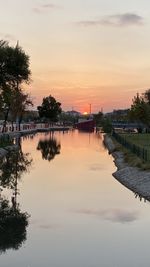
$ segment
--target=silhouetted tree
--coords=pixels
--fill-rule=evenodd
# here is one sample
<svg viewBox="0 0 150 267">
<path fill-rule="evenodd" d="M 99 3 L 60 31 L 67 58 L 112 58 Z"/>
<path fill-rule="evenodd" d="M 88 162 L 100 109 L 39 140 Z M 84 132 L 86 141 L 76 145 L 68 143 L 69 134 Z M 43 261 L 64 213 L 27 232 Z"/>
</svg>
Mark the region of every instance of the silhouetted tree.
<svg viewBox="0 0 150 267">
<path fill-rule="evenodd" d="M 112 129 L 113 129 L 111 120 L 110 119 L 106 117 L 105 119 L 104 117 L 101 123 L 102 128 L 105 133 L 111 133 Z"/>
<path fill-rule="evenodd" d="M 139 95 L 138 93 L 133 99 L 132 102 L 131 108 L 129 112 L 129 119 L 132 121 L 134 121 L 145 124 L 148 128 L 150 125 L 150 105 L 146 102 L 145 101 L 144 97 Z"/>
<path fill-rule="evenodd" d="M 29 95 L 29 94 L 23 92 L 23 90 L 19 89 L 15 91 L 14 91 L 12 95 L 12 99 L 10 107 L 11 118 L 12 124 L 12 130 L 13 128 L 13 122 L 17 120 L 15 119 L 18 119 L 19 126 L 19 130 L 20 130 L 20 126 L 23 116 L 25 112 L 29 106 L 33 106 L 32 100 L 31 99 Z"/>
<path fill-rule="evenodd" d="M 4 124 L 3 131 L 5 131 L 6 123 L 14 98 L 14 94 L 15 92 L 20 90 L 20 93 L 22 93 L 21 88 L 22 83 L 28 83 L 30 82 L 30 78 L 31 72 L 29 68 L 29 57 L 19 45 L 17 43 L 16 47 L 9 46 L 8 42 L 1 40 L 0 43 L 0 96 L 1 94 L 0 101 L 0 107 L 3 112 L 4 116 Z"/>
<path fill-rule="evenodd" d="M 96 126 L 100 126 L 102 122 L 103 117 L 103 113 L 100 111 L 96 114 L 94 114 L 94 118 L 96 125 Z"/>
<path fill-rule="evenodd" d="M 145 102 L 149 104 L 150 106 L 150 89 L 147 89 L 143 94 L 143 95 Z"/>
<path fill-rule="evenodd" d="M 61 107 L 61 103 L 56 101 L 56 99 L 50 95 L 50 96 L 43 98 L 43 100 L 42 105 L 37 107 L 38 109 L 40 118 L 48 119 L 50 121 L 54 122 L 58 120 L 58 117 L 62 110 Z"/>
</svg>

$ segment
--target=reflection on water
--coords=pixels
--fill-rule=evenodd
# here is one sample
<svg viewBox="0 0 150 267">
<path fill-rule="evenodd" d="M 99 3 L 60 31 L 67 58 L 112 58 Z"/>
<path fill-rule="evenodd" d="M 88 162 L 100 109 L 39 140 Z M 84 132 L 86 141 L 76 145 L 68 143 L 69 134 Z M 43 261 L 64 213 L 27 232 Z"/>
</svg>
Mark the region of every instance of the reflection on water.
<svg viewBox="0 0 150 267">
<path fill-rule="evenodd" d="M 22 245 L 23 241 L 24 243 L 26 239 L 26 228 L 28 224 L 28 214 L 26 213 L 21 212 L 19 208 L 19 204 L 14 206 L 9 200 L 2 197 L 0 199 L 0 253 L 6 252 L 6 250 L 11 249 L 19 249 Z"/>
<path fill-rule="evenodd" d="M 113 178 L 112 174 L 115 170 L 113 160 L 103 145 L 103 140 L 102 136 L 94 133 L 80 133 L 77 131 L 71 131 L 64 134 L 63 132 L 47 133 L 40 133 L 35 135 L 23 137 L 22 142 L 18 141 L 19 145 L 19 149 L 17 153 L 12 152 L 3 161 L 0 172 L 0 186 L 1 190 L 0 201 L 0 266 L 5 267 L 50 267 L 121 267 L 148 267 L 150 262 L 149 249 L 150 242 L 148 233 L 150 218 L 149 203 L 143 203 L 134 198 L 133 192 L 130 191 Z M 31 169 L 32 159 L 33 158 L 34 163 Z M 30 213 L 30 222 L 28 226 L 29 217 Z"/>
<path fill-rule="evenodd" d="M 26 240 L 26 228 L 28 224 L 28 219 L 29 215 L 25 212 L 21 212 L 17 199 L 17 195 L 19 194 L 18 186 L 18 182 L 21 178 L 23 174 L 28 171 L 31 164 L 33 160 L 29 158 L 29 154 L 22 153 L 21 143 L 19 138 L 18 143 L 18 151 L 12 151 L 1 160 L 0 177 L 0 193 L 1 191 L 0 198 L 0 253 L 4 252 L 8 249 L 19 249 L 24 241 Z M 9 193 L 9 197 L 5 198 L 6 188 Z"/>
<path fill-rule="evenodd" d="M 54 159 L 56 155 L 60 154 L 61 145 L 60 144 L 54 137 L 53 132 L 49 139 L 41 140 L 39 142 L 37 148 L 37 150 L 40 150 L 42 155 L 42 157 L 45 161 L 46 160 L 50 161 Z"/>
<path fill-rule="evenodd" d="M 88 210 L 84 209 L 82 210 L 76 211 L 82 214 L 85 214 L 91 216 L 96 216 L 102 219 L 114 222 L 125 223 L 129 223 L 135 221 L 139 218 L 139 215 L 137 211 L 129 210 L 113 209 L 95 210 L 94 209 Z"/>
<path fill-rule="evenodd" d="M 3 158 L 1 162 L 0 175 L 0 186 L 3 186 L 1 187 L 6 188 L 15 189 L 15 195 L 17 192 L 17 184 L 19 179 L 21 179 L 22 174 L 28 171 L 30 166 L 32 162 L 32 159 L 29 158 L 29 153 L 24 154 L 22 151 L 20 139 L 18 145 L 18 149 L 17 151 L 13 151 L 9 153 Z"/>
</svg>

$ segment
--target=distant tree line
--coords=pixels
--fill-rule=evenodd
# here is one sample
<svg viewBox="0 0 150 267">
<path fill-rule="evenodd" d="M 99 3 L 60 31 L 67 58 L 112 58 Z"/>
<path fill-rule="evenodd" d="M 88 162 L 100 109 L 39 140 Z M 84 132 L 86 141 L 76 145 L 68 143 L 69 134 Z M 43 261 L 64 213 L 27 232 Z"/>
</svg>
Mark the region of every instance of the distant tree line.
<svg viewBox="0 0 150 267">
<path fill-rule="evenodd" d="M 132 103 L 130 109 L 122 110 L 115 110 L 111 113 L 109 113 L 105 115 L 103 115 L 101 121 L 99 119 L 99 123 L 103 128 L 105 132 L 111 132 L 112 128 L 112 122 L 128 123 L 132 122 L 137 124 L 138 126 L 137 128 L 138 132 L 142 132 L 144 128 L 148 133 L 150 130 L 150 89 L 147 89 L 145 92 L 140 95 L 141 94 L 137 93 L 132 100 Z"/>
<path fill-rule="evenodd" d="M 32 119 L 38 121 L 38 117 L 33 113 L 28 111 L 28 107 L 33 105 L 30 95 L 24 91 L 23 86 L 24 84 L 29 85 L 31 81 L 31 77 L 30 62 L 29 57 L 18 43 L 14 47 L 10 45 L 7 41 L 0 40 L 0 116 L 3 120 L 3 127 L 2 131 L 5 132 L 8 119 L 12 124 L 12 132 L 14 128 L 13 126 L 14 122 L 17 122 L 19 130 L 24 114 L 26 118 L 25 120 Z M 115 120 L 119 120 L 126 122 L 130 121 L 139 123 L 143 124 L 148 131 L 150 130 L 150 89 L 147 89 L 144 93 L 140 95 L 139 93 L 133 98 L 131 107 L 126 114 L 119 111 L 114 112 L 113 116 L 105 115 L 101 112 L 94 114 L 94 118 L 97 127 L 103 127 L 104 131 L 110 132 L 112 128 L 111 122 L 115 116 Z M 61 103 L 55 99 L 52 95 L 43 98 L 42 104 L 37 107 L 40 121 L 47 122 L 67 121 L 72 124 L 76 122 L 76 118 L 69 116 L 62 112 Z"/>
<path fill-rule="evenodd" d="M 96 124 L 97 127 L 102 127 L 104 132 L 111 132 L 113 127 L 112 128 L 112 123 L 115 122 L 126 123 L 133 122 L 139 125 L 138 129 L 138 132 L 142 132 L 143 128 L 145 128 L 149 133 L 150 129 L 150 89 L 148 89 L 143 93 L 141 95 L 137 93 L 132 100 L 132 103 L 130 109 L 122 110 L 114 110 L 114 111 L 110 113 L 104 114 L 101 112 L 96 113 L 98 114 L 94 114 L 94 117 Z"/>
</svg>

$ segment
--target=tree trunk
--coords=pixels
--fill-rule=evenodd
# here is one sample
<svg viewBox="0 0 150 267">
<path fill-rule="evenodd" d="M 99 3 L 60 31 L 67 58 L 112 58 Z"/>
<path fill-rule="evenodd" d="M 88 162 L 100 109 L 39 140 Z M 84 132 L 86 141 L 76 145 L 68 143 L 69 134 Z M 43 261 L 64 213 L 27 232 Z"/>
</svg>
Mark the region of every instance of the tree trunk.
<svg viewBox="0 0 150 267">
<path fill-rule="evenodd" d="M 22 120 L 22 114 L 19 118 L 19 131 L 21 130 L 21 126 L 20 128 Z"/>
<path fill-rule="evenodd" d="M 8 119 L 9 109 L 9 107 L 6 112 L 5 117 L 3 124 L 2 133 L 6 132 L 6 123 Z"/>
<path fill-rule="evenodd" d="M 12 133 L 14 130 L 13 121 L 11 122 L 12 126 Z"/>
</svg>

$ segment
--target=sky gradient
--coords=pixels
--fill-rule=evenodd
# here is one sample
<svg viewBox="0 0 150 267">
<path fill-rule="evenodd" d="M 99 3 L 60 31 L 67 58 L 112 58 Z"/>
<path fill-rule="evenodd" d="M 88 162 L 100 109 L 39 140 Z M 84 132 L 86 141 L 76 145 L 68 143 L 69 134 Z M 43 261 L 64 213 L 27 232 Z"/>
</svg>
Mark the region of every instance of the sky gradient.
<svg viewBox="0 0 150 267">
<path fill-rule="evenodd" d="M 130 106 L 132 98 L 137 92 L 141 93 L 150 87 L 150 10 L 150 3 L 146 0 L 83 0 L 65 0 L 41 1 L 34 0 L 30 1 L 14 0 L 0 0 L 0 38 L 7 40 L 14 46 L 18 39 L 19 43 L 30 57 L 32 76 L 32 83 L 27 89 L 31 94 L 33 98 L 35 106 L 41 103 L 42 98 L 50 94 L 60 101 L 64 110 L 70 110 L 73 108 L 82 112 L 89 111 L 89 104 L 92 104 L 92 112 L 99 111 L 102 107 L 105 112 L 120 108 L 126 108 Z"/>
</svg>

